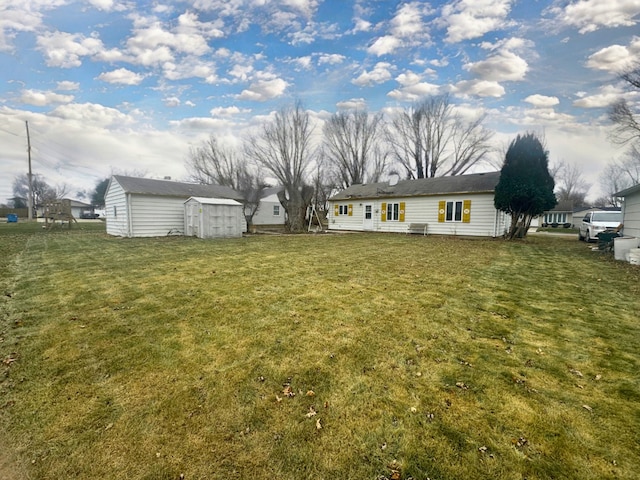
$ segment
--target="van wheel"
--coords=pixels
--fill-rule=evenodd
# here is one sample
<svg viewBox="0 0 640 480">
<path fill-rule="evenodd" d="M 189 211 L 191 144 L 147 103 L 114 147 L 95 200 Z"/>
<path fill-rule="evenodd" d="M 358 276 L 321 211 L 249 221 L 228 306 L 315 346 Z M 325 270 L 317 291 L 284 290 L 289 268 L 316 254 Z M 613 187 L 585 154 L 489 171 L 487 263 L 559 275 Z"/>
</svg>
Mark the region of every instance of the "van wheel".
<svg viewBox="0 0 640 480">
<path fill-rule="evenodd" d="M 578 240 L 580 241 L 584 241 L 585 239 L 581 234 L 579 230 L 578 235 Z"/>
<path fill-rule="evenodd" d="M 590 243 L 591 241 L 590 237 L 589 230 L 586 231 L 585 242 Z"/>
</svg>

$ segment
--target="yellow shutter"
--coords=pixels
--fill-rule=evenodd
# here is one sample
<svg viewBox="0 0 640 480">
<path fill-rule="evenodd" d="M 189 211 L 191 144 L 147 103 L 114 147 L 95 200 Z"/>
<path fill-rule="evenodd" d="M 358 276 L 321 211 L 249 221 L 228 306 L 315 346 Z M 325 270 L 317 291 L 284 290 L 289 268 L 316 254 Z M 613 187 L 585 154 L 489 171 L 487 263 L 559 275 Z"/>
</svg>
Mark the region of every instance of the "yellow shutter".
<svg viewBox="0 0 640 480">
<path fill-rule="evenodd" d="M 399 213 L 399 220 L 400 222 L 404 222 L 405 220 L 405 209 L 406 203 L 404 202 L 400 202 L 399 207 L 400 208 Z"/>
<path fill-rule="evenodd" d="M 464 200 L 463 203 L 463 214 L 462 219 L 463 223 L 470 223 L 470 218 L 471 200 Z"/>
<path fill-rule="evenodd" d="M 348 216 L 352 216 L 353 214 L 353 204 L 348 204 Z"/>
<path fill-rule="evenodd" d="M 440 223 L 445 222 L 445 218 L 446 202 L 444 201 L 440 201 L 438 207 L 438 222 Z"/>
<path fill-rule="evenodd" d="M 384 222 L 386 221 L 387 213 L 387 205 L 386 203 L 382 203 L 381 206 L 381 221 Z"/>
<path fill-rule="evenodd" d="M 340 205 L 336 204 L 334 206 L 334 216 L 337 217 L 339 216 L 339 206 Z"/>
</svg>

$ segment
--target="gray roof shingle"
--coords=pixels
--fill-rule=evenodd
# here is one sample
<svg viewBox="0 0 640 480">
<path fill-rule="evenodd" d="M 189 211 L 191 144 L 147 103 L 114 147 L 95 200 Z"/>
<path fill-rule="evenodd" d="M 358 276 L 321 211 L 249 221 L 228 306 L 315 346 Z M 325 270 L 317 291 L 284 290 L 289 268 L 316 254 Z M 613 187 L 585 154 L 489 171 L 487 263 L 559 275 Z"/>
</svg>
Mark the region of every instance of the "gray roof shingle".
<svg viewBox="0 0 640 480">
<path fill-rule="evenodd" d="M 481 193 L 493 193 L 500 177 L 500 172 L 489 172 L 485 173 L 419 179 L 399 181 L 396 185 L 391 185 L 387 182 L 352 185 L 329 199 L 337 201 L 358 198 L 386 198 L 439 195 L 444 194 Z"/>
<path fill-rule="evenodd" d="M 242 201 L 242 195 L 229 187 L 218 185 L 208 185 L 177 182 L 168 180 L 161 180 L 114 175 L 113 177 L 122 187 L 126 193 L 163 196 L 184 198 L 186 199 L 190 197 L 225 198 Z"/>
</svg>

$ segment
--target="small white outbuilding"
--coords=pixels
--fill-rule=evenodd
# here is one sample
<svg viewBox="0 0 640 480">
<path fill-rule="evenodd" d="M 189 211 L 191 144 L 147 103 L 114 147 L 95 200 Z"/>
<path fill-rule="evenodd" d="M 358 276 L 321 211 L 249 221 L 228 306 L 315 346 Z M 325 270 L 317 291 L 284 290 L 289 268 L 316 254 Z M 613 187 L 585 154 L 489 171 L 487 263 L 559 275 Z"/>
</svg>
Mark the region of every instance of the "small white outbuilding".
<svg viewBox="0 0 640 480">
<path fill-rule="evenodd" d="M 215 238 L 241 238 L 245 223 L 242 204 L 232 199 L 220 198 L 190 197 L 184 204 L 185 220 L 184 231 L 186 236 L 195 236 L 202 239 Z"/>
</svg>

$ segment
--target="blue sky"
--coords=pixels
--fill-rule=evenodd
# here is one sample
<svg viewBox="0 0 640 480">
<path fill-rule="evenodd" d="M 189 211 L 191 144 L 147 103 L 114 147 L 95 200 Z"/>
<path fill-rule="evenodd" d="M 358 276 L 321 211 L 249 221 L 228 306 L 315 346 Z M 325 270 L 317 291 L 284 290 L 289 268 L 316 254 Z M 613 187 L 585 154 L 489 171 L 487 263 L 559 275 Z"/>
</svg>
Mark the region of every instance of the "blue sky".
<svg viewBox="0 0 640 480">
<path fill-rule="evenodd" d="M 143 172 L 150 177 L 183 179 L 189 148 L 213 134 L 228 142 L 239 141 L 278 109 L 299 99 L 311 113 L 319 140 L 322 122 L 336 110 L 357 107 L 390 115 L 426 95 L 448 93 L 462 115 L 472 118 L 486 114 L 486 125 L 496 132 L 496 147 L 500 149 L 519 132 L 534 131 L 544 134 L 552 161 L 579 165 L 592 186 L 591 197 L 599 196 L 598 177 L 605 164 L 623 154 L 607 141 L 606 106 L 622 96 L 635 106 L 640 98 L 617 80 L 617 73 L 640 60 L 640 0 L 460 0 L 445 2 L 378 0 L 209 0 L 159 1 L 105 0 L 1 0 L 0 13 L 0 204 L 10 197 L 13 177 L 27 170 L 25 120 L 30 124 L 33 170 L 51 184 L 66 184 L 72 193 L 88 191 L 111 173 Z"/>
</svg>

